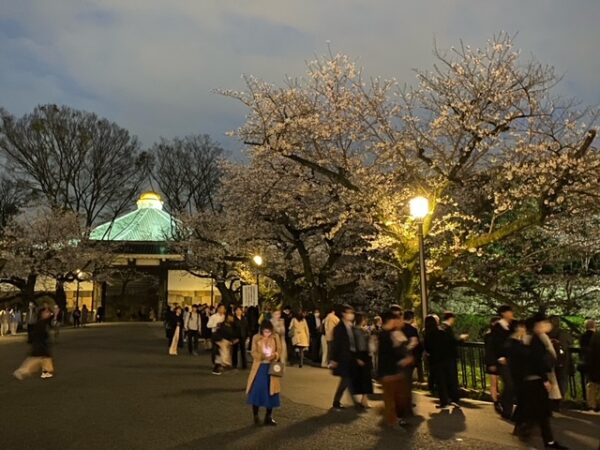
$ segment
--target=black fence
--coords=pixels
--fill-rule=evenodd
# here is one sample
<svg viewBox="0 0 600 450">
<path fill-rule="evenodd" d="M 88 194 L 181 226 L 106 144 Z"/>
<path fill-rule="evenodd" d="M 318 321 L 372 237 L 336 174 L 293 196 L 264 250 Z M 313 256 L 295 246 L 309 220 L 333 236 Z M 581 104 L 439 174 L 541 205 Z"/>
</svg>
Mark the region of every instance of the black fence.
<svg viewBox="0 0 600 450">
<path fill-rule="evenodd" d="M 487 374 L 485 365 L 484 344 L 480 342 L 463 342 L 459 348 L 458 373 L 460 386 L 465 390 L 479 393 L 483 396 L 489 392 L 489 379 Z M 570 400 L 577 403 L 580 403 L 586 400 L 586 384 L 584 375 L 577 368 L 581 360 L 581 353 L 580 348 L 571 348 L 572 363 L 572 367 L 569 374 L 569 386 L 566 400 Z"/>
</svg>

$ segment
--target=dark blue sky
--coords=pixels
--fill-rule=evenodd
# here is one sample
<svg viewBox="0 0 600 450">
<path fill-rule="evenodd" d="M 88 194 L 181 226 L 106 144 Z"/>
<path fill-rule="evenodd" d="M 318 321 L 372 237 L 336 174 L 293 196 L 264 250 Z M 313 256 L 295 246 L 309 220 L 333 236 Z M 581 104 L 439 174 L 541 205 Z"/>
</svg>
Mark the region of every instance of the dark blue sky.
<svg viewBox="0 0 600 450">
<path fill-rule="evenodd" d="M 408 0 L 305 0 L 299 1 L 267 0 L 226 1 L 220 0 L 0 0 L 0 106 L 20 115 L 32 110 L 35 105 L 51 102 L 94 111 L 128 128 L 147 145 L 160 138 L 193 133 L 208 133 L 235 152 L 240 145 L 224 137 L 225 132 L 241 124 L 245 113 L 241 106 L 212 92 L 216 88 L 243 89 L 241 74 L 250 74 L 278 83 L 287 75 L 303 75 L 305 61 L 326 52 L 328 40 L 335 52 L 346 53 L 357 59 L 370 75 L 394 77 L 403 82 L 414 83 L 413 68 L 428 68 L 432 61 L 431 49 L 434 37 L 442 48 L 456 45 L 461 38 L 473 46 L 479 46 L 499 31 L 518 32 L 516 43 L 527 57 L 532 53 L 543 62 L 555 66 L 565 77 L 559 88 L 562 94 L 579 98 L 586 104 L 600 104 L 600 0 Z"/>
</svg>

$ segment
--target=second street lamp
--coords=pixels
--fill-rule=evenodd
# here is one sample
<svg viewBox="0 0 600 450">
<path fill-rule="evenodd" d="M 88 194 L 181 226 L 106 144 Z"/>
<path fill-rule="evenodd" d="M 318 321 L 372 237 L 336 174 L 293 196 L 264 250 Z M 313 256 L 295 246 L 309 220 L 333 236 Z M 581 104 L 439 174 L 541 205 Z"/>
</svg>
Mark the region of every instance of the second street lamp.
<svg viewBox="0 0 600 450">
<path fill-rule="evenodd" d="M 256 276 L 257 296 L 257 302 L 259 302 L 260 293 L 259 286 L 259 277 L 260 273 L 259 271 L 264 262 L 262 256 L 258 255 L 253 256 L 253 261 L 257 269 L 256 272 Z"/>
<path fill-rule="evenodd" d="M 410 214 L 417 223 L 418 231 L 419 257 L 420 263 L 420 274 L 421 296 L 422 315 L 424 320 L 428 313 L 428 299 L 426 273 L 424 246 L 424 234 L 423 223 L 425 218 L 429 212 L 429 203 L 427 198 L 423 197 L 416 197 L 409 201 L 410 210 Z"/>
</svg>

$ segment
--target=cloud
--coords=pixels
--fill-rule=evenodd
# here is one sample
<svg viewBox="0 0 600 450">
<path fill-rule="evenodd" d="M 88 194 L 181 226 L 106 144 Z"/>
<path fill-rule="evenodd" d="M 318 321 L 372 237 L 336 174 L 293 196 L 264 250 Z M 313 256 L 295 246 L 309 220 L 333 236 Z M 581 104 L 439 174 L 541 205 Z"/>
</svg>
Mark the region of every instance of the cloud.
<svg viewBox="0 0 600 450">
<path fill-rule="evenodd" d="M 127 127 L 149 145 L 160 136 L 168 137 L 190 133 L 207 132 L 234 149 L 240 145 L 223 137 L 224 132 L 241 124 L 245 114 L 242 106 L 211 92 L 216 88 L 243 88 L 241 74 L 253 74 L 274 82 L 283 80 L 284 75 L 303 75 L 305 60 L 327 51 L 326 41 L 330 41 L 334 51 L 347 53 L 359 60 L 369 74 L 397 78 L 408 83 L 414 82 L 413 68 L 426 68 L 431 65 L 433 40 L 443 47 L 454 45 L 462 38 L 473 45 L 481 45 L 497 31 L 519 32 L 517 42 L 526 55 L 533 54 L 541 61 L 555 66 L 566 77 L 560 88 L 564 94 L 578 97 L 590 105 L 600 102 L 597 75 L 600 71 L 600 32 L 594 21 L 600 12 L 600 2 L 593 0 L 570 2 L 555 0 L 506 0 L 502 2 L 483 2 L 476 0 L 430 0 L 400 2 L 396 0 L 341 0 L 289 2 L 270 0 L 237 1 L 131 0 L 8 0 L 0 11 L 0 105 L 18 114 L 26 113 L 39 103 L 55 102 L 95 111 Z"/>
</svg>

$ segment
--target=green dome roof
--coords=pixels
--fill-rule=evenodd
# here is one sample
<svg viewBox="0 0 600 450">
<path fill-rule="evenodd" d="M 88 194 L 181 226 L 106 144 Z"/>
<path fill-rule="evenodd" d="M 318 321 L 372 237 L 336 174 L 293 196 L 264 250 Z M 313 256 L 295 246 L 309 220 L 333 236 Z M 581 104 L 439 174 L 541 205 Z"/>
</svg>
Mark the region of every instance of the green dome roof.
<svg viewBox="0 0 600 450">
<path fill-rule="evenodd" d="M 90 235 L 90 239 L 95 240 L 126 241 L 162 241 L 173 240 L 175 235 L 177 222 L 171 215 L 161 209 L 163 204 L 159 195 L 155 193 L 146 193 L 141 195 L 137 203 L 138 209 L 115 219 L 114 221 L 103 224 L 93 229 Z"/>
</svg>

